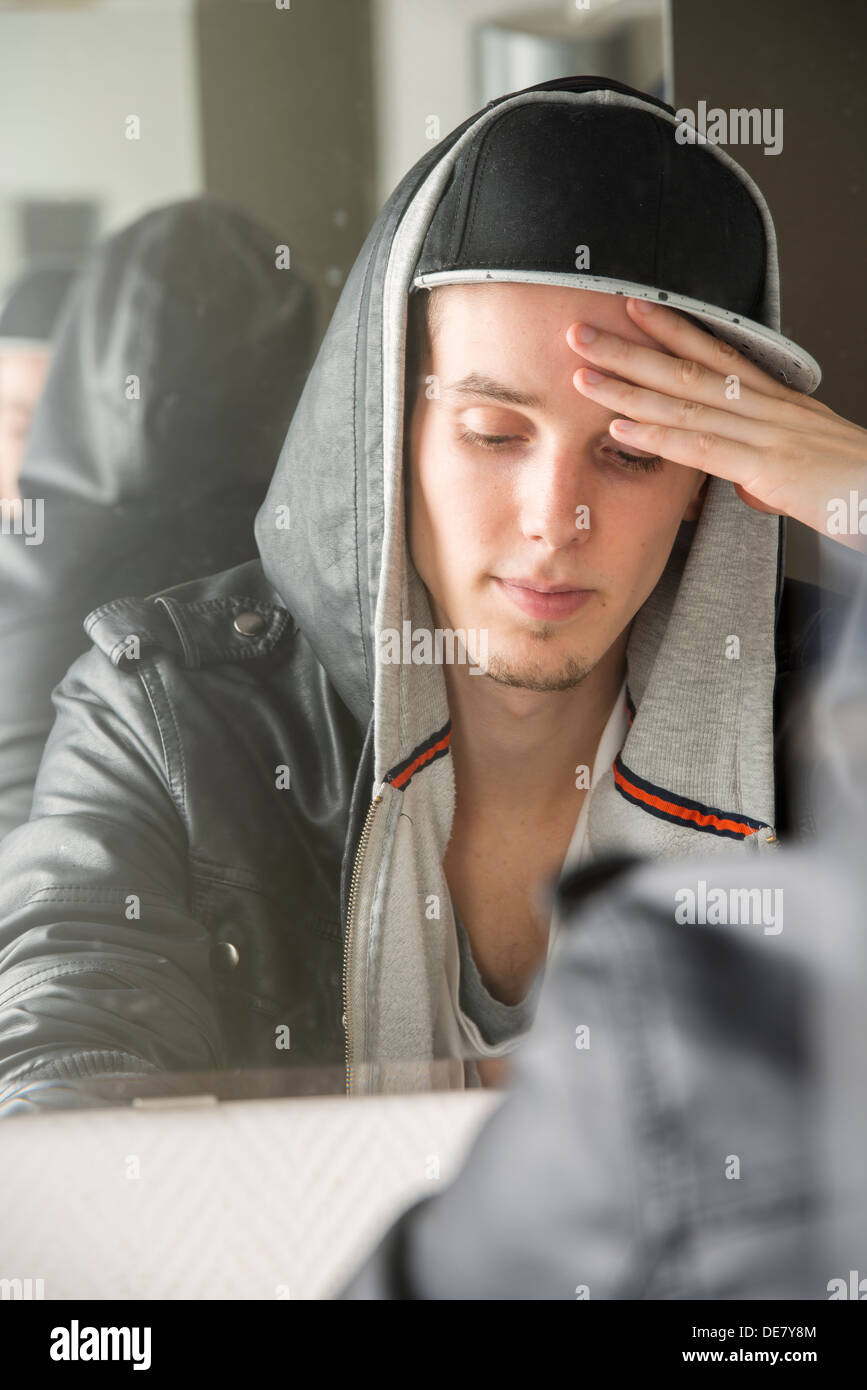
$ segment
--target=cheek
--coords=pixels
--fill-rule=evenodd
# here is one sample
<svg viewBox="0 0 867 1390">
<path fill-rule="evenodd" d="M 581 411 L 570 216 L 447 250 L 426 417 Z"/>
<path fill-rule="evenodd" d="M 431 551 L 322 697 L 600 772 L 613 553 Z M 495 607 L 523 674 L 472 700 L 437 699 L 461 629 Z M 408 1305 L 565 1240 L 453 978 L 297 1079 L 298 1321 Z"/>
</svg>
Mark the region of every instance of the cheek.
<svg viewBox="0 0 867 1390">
<path fill-rule="evenodd" d="M 604 545 L 613 573 L 619 574 L 627 587 L 651 590 L 662 573 L 675 540 L 690 491 L 688 486 L 679 490 L 673 499 L 669 488 L 662 492 L 636 486 L 633 494 L 613 507 L 606 517 Z"/>
<path fill-rule="evenodd" d="M 429 553 L 467 556 L 486 545 L 502 528 L 506 505 L 506 492 L 488 460 L 474 462 L 461 447 L 456 445 L 449 431 L 432 409 L 427 409 L 413 437 L 413 468 L 411 490 L 411 533 L 415 542 Z"/>
</svg>

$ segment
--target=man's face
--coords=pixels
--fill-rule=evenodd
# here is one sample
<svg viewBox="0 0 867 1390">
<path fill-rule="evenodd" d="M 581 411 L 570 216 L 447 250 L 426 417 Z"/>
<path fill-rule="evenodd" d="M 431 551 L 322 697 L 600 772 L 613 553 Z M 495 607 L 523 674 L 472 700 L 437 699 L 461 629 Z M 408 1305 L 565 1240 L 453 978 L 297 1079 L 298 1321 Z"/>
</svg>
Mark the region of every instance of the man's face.
<svg viewBox="0 0 867 1390">
<path fill-rule="evenodd" d="M 18 479 L 32 416 L 42 392 L 50 360 L 50 350 L 30 349 L 20 351 L 7 349 L 0 352 L 0 497 L 12 499 L 18 497 Z"/>
<path fill-rule="evenodd" d="M 431 399 L 420 389 L 409 426 L 409 540 L 412 559 L 431 596 L 437 626 L 488 632 L 488 675 L 503 683 L 540 691 L 571 688 L 595 667 L 651 593 L 663 571 L 682 520 L 697 518 L 705 474 L 665 460 L 649 471 L 621 457 L 627 450 L 606 431 L 615 414 L 578 393 L 571 378 L 586 362 L 566 343 L 566 328 L 580 319 L 641 344 L 659 347 L 629 319 L 622 298 L 558 286 L 495 282 L 442 288 L 437 297 L 441 312 L 426 373 L 437 378 L 439 397 Z M 532 589 L 571 589 L 557 599 L 534 596 Z M 501 387 L 528 400 L 494 398 Z"/>
</svg>

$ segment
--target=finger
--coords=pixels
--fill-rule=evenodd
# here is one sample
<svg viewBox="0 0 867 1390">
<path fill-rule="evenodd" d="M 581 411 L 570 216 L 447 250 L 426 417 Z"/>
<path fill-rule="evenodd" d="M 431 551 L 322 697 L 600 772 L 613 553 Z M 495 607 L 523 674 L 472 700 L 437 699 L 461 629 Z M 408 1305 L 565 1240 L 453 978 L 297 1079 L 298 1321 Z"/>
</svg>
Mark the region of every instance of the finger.
<svg viewBox="0 0 867 1390">
<path fill-rule="evenodd" d="M 579 335 L 591 325 L 574 324 L 567 333 L 567 342 L 596 367 L 610 373 L 613 380 L 635 382 L 678 399 L 685 398 L 703 405 L 720 407 L 727 413 L 759 420 L 793 429 L 816 430 L 815 413 L 799 410 L 800 403 L 807 398 L 796 392 L 797 401 L 773 397 L 744 385 L 738 379 L 737 394 L 733 394 L 732 374 L 725 376 L 692 358 L 676 357 L 636 343 L 615 334 L 595 329 L 592 341 L 586 344 Z M 834 426 L 829 422 L 828 430 L 834 433 Z"/>
<path fill-rule="evenodd" d="M 587 377 L 598 374 L 591 369 L 581 368 L 574 374 L 573 381 L 580 392 L 615 413 L 646 423 L 712 434 L 724 439 L 767 448 L 780 443 L 782 427 L 770 421 L 764 421 L 705 404 L 695 399 L 678 398 L 615 378 L 603 376 L 599 381 L 591 381 Z"/>
<path fill-rule="evenodd" d="M 708 432 L 656 424 L 614 419 L 609 424 L 609 432 L 628 449 L 633 445 L 642 450 L 676 463 L 718 476 L 745 487 L 749 491 L 767 471 L 767 454 L 749 443 L 718 437 Z M 760 491 L 768 491 L 759 484 Z"/>
<path fill-rule="evenodd" d="M 816 455 L 799 444 L 782 454 L 699 432 L 614 419 L 609 423 L 609 431 L 615 439 L 623 441 L 627 450 L 633 446 L 666 459 L 732 481 L 740 498 L 756 510 L 792 517 L 821 534 L 827 534 L 829 509 L 828 482 L 821 470 L 815 469 Z M 836 533 L 836 540 L 867 553 L 867 539 L 859 530 Z M 833 489 L 836 498 L 841 493 L 836 481 Z M 856 469 L 852 478 L 860 476 Z"/>
<path fill-rule="evenodd" d="M 727 342 L 714 336 L 710 331 L 699 327 L 680 312 L 666 306 L 629 297 L 626 301 L 627 312 L 639 328 L 659 341 L 675 355 L 693 359 L 724 377 L 736 374 L 741 384 L 779 400 L 801 405 L 808 410 L 825 412 L 828 408 L 804 393 L 782 383 Z"/>
</svg>

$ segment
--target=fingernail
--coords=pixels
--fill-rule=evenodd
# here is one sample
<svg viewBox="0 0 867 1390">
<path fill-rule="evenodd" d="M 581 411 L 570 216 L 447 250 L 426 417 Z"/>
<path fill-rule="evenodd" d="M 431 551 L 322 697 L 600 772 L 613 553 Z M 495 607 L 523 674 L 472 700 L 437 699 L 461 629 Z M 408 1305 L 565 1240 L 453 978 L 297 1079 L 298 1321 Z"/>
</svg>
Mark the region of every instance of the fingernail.
<svg viewBox="0 0 867 1390">
<path fill-rule="evenodd" d="M 578 330 L 578 336 L 580 341 L 587 343 L 592 342 L 597 336 L 597 331 L 589 325 L 581 324 Z"/>
<path fill-rule="evenodd" d="M 627 434 L 635 431 L 636 426 L 634 422 L 619 420 L 611 421 L 611 428 L 615 429 L 618 433 L 622 433 Z"/>
<path fill-rule="evenodd" d="M 603 381 L 605 378 L 604 374 L 591 369 L 583 369 L 583 377 L 585 381 L 590 384 L 597 384 Z"/>
<path fill-rule="evenodd" d="M 645 315 L 653 311 L 655 306 L 650 302 L 643 300 L 637 300 L 635 301 L 638 312 Z"/>
</svg>

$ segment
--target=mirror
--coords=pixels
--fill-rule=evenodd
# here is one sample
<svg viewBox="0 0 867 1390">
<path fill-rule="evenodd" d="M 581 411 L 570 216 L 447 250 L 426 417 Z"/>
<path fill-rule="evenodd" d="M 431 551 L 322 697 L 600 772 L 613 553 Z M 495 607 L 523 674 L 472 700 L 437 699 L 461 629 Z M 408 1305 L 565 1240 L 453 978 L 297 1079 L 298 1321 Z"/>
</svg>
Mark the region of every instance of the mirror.
<svg viewBox="0 0 867 1390">
<path fill-rule="evenodd" d="M 0 1063 L 0 1100 L 13 1115 L 67 1104 L 120 1105 L 191 1092 L 230 1097 L 344 1092 L 347 1082 L 345 973 L 356 966 L 344 936 L 367 825 L 373 748 L 339 678 L 340 660 L 313 608 L 289 614 L 258 569 L 255 523 L 312 366 L 370 229 L 406 173 L 474 112 L 507 93 L 573 73 L 600 74 L 670 101 L 666 7 L 652 0 L 508 7 L 485 0 L 432 6 L 421 0 L 30 0 L 0 6 L 0 779 L 3 880 L 0 927 L 15 999 Z M 506 1060 L 495 1056 L 471 1082 L 450 1063 L 422 1074 L 413 1055 L 354 1068 L 358 1092 L 505 1083 Z M 313 700 L 332 745 L 316 748 L 306 735 L 287 748 L 264 728 L 260 691 L 267 688 L 290 736 Z M 304 496 L 315 493 L 317 460 L 311 460 L 295 503 L 275 502 L 268 525 L 305 528 Z M 309 694 L 294 709 L 280 663 L 301 644 Z M 45 997 L 28 995 L 38 967 L 65 961 Z M 342 604 L 352 659 L 362 662 L 358 619 Z M 345 404 L 369 384 L 341 378 L 332 387 Z M 342 553 L 324 526 L 313 550 Z M 314 664 L 328 649 L 333 686 Z M 347 445 L 335 406 L 335 451 Z M 171 729 L 199 700 L 201 717 Z M 29 1100 L 14 1102 L 24 1076 Z"/>
</svg>

